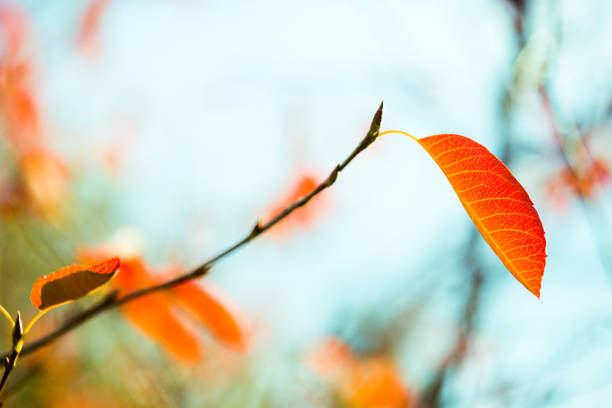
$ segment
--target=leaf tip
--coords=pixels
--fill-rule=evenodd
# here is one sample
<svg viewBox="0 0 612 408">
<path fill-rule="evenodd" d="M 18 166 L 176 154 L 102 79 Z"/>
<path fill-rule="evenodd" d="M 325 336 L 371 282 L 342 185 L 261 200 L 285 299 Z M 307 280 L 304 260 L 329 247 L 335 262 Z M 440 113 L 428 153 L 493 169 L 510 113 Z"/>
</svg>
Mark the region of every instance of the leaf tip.
<svg viewBox="0 0 612 408">
<path fill-rule="evenodd" d="M 536 296 L 538 300 L 540 300 L 541 294 L 540 285 L 539 285 L 531 290 L 530 291 Z"/>
</svg>

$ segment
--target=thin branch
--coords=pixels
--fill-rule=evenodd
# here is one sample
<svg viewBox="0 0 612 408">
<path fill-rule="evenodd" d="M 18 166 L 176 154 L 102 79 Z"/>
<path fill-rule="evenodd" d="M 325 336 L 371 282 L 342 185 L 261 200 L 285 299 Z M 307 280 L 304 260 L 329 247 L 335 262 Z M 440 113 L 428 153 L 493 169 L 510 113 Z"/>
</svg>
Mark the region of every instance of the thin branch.
<svg viewBox="0 0 612 408">
<path fill-rule="evenodd" d="M 105 298 L 99 303 L 71 318 L 54 331 L 25 346 L 21 352 L 22 355 L 27 355 L 45 346 L 89 320 L 103 312 L 152 293 L 169 289 L 191 280 L 204 276 L 212 267 L 215 263 L 232 253 L 268 230 L 295 211 L 304 206 L 319 193 L 333 185 L 339 173 L 360 153 L 376 140 L 379 134 L 382 115 L 383 104 L 381 103 L 373 118 L 369 131 L 361 142 L 345 160 L 334 168 L 325 180 L 307 195 L 299 199 L 290 205 L 274 218 L 263 224 L 259 220 L 247 236 L 230 247 L 212 258 L 191 272 L 160 284 L 137 290 L 122 296 L 112 293 Z M 0 359 L 4 359 L 10 356 L 12 352 L 6 352 L 1 355 Z"/>
</svg>

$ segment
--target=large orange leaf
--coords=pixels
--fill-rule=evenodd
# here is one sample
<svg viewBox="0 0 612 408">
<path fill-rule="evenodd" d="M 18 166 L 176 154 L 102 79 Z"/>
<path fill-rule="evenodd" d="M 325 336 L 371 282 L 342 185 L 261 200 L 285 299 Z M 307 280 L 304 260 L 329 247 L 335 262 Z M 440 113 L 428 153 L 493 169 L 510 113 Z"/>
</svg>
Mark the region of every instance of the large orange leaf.
<svg viewBox="0 0 612 408">
<path fill-rule="evenodd" d="M 442 134 L 416 139 L 443 171 L 468 214 L 486 241 L 515 278 L 531 292 L 539 298 L 546 256 L 544 231 L 539 217 L 526 191 L 500 160 L 481 145 L 466 137 L 454 134 Z"/>
<path fill-rule="evenodd" d="M 250 334 L 246 320 L 238 310 L 237 308 L 231 306 L 228 300 L 223 298 L 221 294 L 207 283 L 206 285 L 190 281 L 176 287 L 172 290 L 177 296 L 176 298 L 178 303 L 193 314 L 196 318 L 208 328 L 216 338 L 225 344 L 239 351 L 245 351 L 248 345 Z"/>
<path fill-rule="evenodd" d="M 33 286 L 31 293 L 31 301 L 35 307 L 41 310 L 47 309 L 82 297 L 90 293 L 105 283 L 112 278 L 119 267 L 120 263 L 119 258 L 112 258 L 104 262 L 91 266 L 85 266 L 76 264 L 58 270 L 48 275 L 45 275 L 37 279 Z"/>
</svg>

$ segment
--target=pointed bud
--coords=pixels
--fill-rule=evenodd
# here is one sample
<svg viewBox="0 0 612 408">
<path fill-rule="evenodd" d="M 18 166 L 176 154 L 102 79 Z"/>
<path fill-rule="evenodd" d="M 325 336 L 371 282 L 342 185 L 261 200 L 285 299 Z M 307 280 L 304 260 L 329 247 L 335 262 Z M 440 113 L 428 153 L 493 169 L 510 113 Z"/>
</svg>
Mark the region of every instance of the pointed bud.
<svg viewBox="0 0 612 408">
<path fill-rule="evenodd" d="M 23 327 L 21 315 L 19 311 L 17 313 L 17 317 L 15 320 L 15 324 L 13 330 L 12 336 L 13 344 L 17 344 L 21 339 L 23 335 Z"/>
</svg>

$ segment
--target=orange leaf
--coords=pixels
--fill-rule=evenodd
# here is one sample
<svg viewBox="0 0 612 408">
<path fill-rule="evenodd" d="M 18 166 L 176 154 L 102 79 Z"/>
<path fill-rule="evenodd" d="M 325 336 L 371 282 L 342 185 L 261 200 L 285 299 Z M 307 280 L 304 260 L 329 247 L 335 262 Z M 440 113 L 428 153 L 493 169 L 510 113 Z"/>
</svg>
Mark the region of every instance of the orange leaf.
<svg viewBox="0 0 612 408">
<path fill-rule="evenodd" d="M 239 351 L 245 351 L 248 345 L 249 337 L 250 333 L 246 323 L 246 319 L 240 314 L 236 308 L 230 306 L 229 302 L 221 296 L 219 292 L 215 290 L 209 285 L 204 286 L 192 281 L 183 284 L 174 288 L 173 291 L 177 296 L 177 302 L 191 313 L 212 332 L 215 337 L 227 345 Z"/>
<path fill-rule="evenodd" d="M 527 193 L 502 162 L 481 145 L 466 137 L 454 134 L 442 134 L 423 138 L 417 140 L 443 171 L 468 214 L 488 244 L 518 281 L 539 298 L 546 256 L 544 231 L 539 217 Z"/>
<path fill-rule="evenodd" d="M 112 258 L 104 262 L 89 267 L 77 264 L 60 269 L 48 275 L 45 275 L 37 279 L 33 286 L 31 293 L 31 301 L 35 307 L 41 310 L 47 309 L 79 298 L 85 296 L 101 286 L 113 277 L 120 265 L 119 258 Z"/>
<path fill-rule="evenodd" d="M 201 348 L 197 336 L 184 325 L 175 315 L 172 310 L 173 306 L 171 300 L 163 293 L 154 293 L 141 298 L 121 305 L 121 311 L 128 320 L 150 338 L 158 343 L 166 350 L 180 361 L 187 364 L 196 364 L 202 356 Z M 139 259 L 132 259 L 123 263 L 121 273 L 116 282 L 117 286 L 123 291 L 129 291 L 152 284 L 154 280 L 148 271 L 145 264 Z"/>
</svg>

